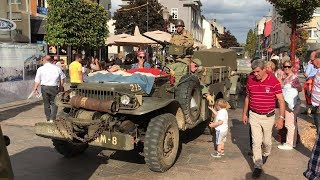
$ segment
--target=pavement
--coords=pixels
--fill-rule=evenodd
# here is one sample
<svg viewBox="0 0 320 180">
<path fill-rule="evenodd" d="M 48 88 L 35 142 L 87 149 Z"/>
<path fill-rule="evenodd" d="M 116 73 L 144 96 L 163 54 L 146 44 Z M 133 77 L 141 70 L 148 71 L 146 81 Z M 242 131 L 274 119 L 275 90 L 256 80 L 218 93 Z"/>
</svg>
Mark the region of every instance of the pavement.
<svg viewBox="0 0 320 180">
<path fill-rule="evenodd" d="M 0 122 L 4 134 L 9 135 L 11 139 L 11 144 L 8 148 L 12 165 L 16 179 L 30 180 L 39 179 L 51 180 L 56 179 L 128 179 L 132 180 L 139 179 L 208 179 L 236 180 L 250 179 L 253 166 L 251 157 L 247 155 L 249 148 L 249 140 L 248 127 L 241 122 L 241 108 L 229 111 L 229 131 L 225 148 L 226 155 L 218 160 L 209 156 L 213 149 L 212 136 L 202 134 L 204 125 L 201 125 L 191 131 L 183 133 L 181 149 L 179 156 L 173 167 L 166 172 L 162 173 L 151 172 L 145 164 L 142 152 L 137 150 L 129 151 L 112 151 L 90 146 L 87 151 L 82 155 L 71 159 L 67 159 L 58 154 L 53 147 L 51 140 L 36 136 L 33 127 L 35 123 L 45 121 L 42 101 L 36 100 L 24 100 L 0 105 Z M 279 143 L 273 140 L 273 146 L 272 153 L 263 168 L 264 173 L 260 179 L 291 179 L 296 180 L 305 179 L 302 174 L 305 170 L 311 153 L 311 151 L 302 144 L 298 144 L 296 149 L 291 151 L 281 151 L 276 147 Z M 299 118 L 299 122 L 307 119 Z"/>
</svg>

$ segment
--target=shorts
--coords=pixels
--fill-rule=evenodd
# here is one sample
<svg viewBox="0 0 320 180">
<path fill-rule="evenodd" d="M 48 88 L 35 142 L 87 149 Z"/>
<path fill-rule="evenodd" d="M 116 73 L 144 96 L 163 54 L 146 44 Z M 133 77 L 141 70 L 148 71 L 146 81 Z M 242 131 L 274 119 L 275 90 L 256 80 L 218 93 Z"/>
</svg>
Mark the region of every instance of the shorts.
<svg viewBox="0 0 320 180">
<path fill-rule="evenodd" d="M 225 131 L 216 130 L 216 144 L 218 145 L 222 143 L 222 142 L 226 142 L 227 132 L 229 131 L 225 130 Z"/>
</svg>

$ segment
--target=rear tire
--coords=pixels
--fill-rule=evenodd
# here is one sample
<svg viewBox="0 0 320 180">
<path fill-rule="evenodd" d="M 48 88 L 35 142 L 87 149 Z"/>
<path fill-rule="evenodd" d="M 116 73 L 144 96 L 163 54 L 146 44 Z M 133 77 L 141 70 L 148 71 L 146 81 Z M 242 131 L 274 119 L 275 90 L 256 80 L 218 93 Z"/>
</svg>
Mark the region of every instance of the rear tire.
<svg viewBox="0 0 320 180">
<path fill-rule="evenodd" d="M 88 147 L 88 144 L 86 143 L 73 143 L 66 141 L 53 139 L 53 144 L 56 150 L 65 157 L 68 158 L 76 156 L 83 153 Z"/>
<path fill-rule="evenodd" d="M 168 170 L 175 162 L 177 157 L 179 146 L 179 131 L 176 119 L 174 115 L 167 113 L 155 117 L 150 121 L 147 130 L 145 138 L 144 147 L 144 151 L 145 161 L 150 170 L 158 172 L 164 172 Z"/>
</svg>

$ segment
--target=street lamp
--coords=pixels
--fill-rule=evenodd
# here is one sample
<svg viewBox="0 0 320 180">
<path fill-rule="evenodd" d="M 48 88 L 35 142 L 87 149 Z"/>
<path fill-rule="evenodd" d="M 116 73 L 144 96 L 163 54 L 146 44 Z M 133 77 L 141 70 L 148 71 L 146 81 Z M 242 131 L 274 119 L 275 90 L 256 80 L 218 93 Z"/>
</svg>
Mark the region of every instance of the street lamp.
<svg viewBox="0 0 320 180">
<path fill-rule="evenodd" d="M 169 15 L 170 17 L 169 12 L 167 8 L 168 7 L 165 7 L 162 12 L 163 17 L 164 21 L 164 31 L 167 32 L 168 32 L 168 28 L 167 27 L 168 25 Z"/>
</svg>

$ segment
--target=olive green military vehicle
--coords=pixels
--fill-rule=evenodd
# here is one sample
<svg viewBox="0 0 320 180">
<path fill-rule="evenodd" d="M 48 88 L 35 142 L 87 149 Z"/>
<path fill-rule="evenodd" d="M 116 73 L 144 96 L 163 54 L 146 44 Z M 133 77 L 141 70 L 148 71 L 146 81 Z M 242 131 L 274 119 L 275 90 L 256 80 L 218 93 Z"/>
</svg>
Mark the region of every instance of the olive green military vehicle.
<svg viewBox="0 0 320 180">
<path fill-rule="evenodd" d="M 208 107 L 208 102 L 203 97 L 201 93 L 201 84 L 207 86 L 211 94 L 215 94 L 216 98 L 229 98 L 229 95 L 232 90 L 231 75 L 232 69 L 236 67 L 236 54 L 230 50 L 207 50 L 209 51 L 196 52 L 195 57 L 201 58 L 205 69 L 207 70 L 207 74 L 206 78 L 200 77 L 190 73 L 182 77 L 174 92 L 169 92 L 168 88 L 172 87 L 172 83 L 170 83 L 170 76 L 161 74 L 155 77 L 150 91 L 147 91 L 140 83 L 117 81 L 113 82 L 99 81 L 95 81 L 87 83 L 83 83 L 65 92 L 58 94 L 55 101 L 61 111 L 58 115 L 57 120 L 53 123 L 42 122 L 35 125 L 36 134 L 39 136 L 52 139 L 55 149 L 60 153 L 66 157 L 70 157 L 81 154 L 87 149 L 89 145 L 104 147 L 109 149 L 129 151 L 135 149 L 138 143 L 143 143 L 144 147 L 143 152 L 147 166 L 153 171 L 160 172 L 164 172 L 170 168 L 176 161 L 180 142 L 179 139 L 179 131 L 184 131 L 188 129 L 192 129 L 200 123 L 210 118 L 210 113 Z"/>
<path fill-rule="evenodd" d="M 6 146 L 7 146 L 10 144 L 10 140 L 8 136 L 3 135 L 2 133 L 1 126 L 0 129 L 0 179 L 10 179 L 10 180 L 14 178 L 12 169 L 10 160 Z"/>
</svg>

